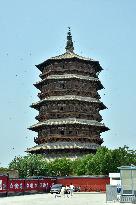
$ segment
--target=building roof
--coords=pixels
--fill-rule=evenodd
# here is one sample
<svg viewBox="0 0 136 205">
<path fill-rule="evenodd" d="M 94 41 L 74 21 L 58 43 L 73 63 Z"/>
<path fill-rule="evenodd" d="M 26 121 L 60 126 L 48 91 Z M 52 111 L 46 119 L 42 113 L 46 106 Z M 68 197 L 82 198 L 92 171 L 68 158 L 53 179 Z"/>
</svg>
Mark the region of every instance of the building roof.
<svg viewBox="0 0 136 205">
<path fill-rule="evenodd" d="M 70 142 L 66 141 L 61 141 L 63 142 L 48 142 L 43 144 L 37 145 L 31 148 L 28 148 L 26 151 L 26 152 L 30 152 L 44 150 L 52 150 L 56 149 L 54 150 L 67 149 L 92 149 L 94 150 L 98 148 L 99 147 L 101 146 L 95 143 L 83 142 L 85 143 L 81 142 L 75 142 L 77 141 L 73 142 L 75 141 Z"/>
<path fill-rule="evenodd" d="M 82 60 L 88 62 L 96 62 L 100 70 L 102 70 L 101 66 L 100 66 L 98 61 L 94 60 L 91 58 L 84 57 L 79 55 L 74 52 L 74 48 L 73 44 L 72 37 L 70 29 L 69 29 L 67 37 L 67 41 L 65 49 L 66 49 L 66 52 L 60 55 L 53 57 L 50 58 L 41 63 L 41 64 L 35 66 L 41 71 L 42 71 L 45 64 L 46 65 L 51 64 L 49 63 L 53 61 L 56 60 L 54 61 L 63 60 L 68 60 L 73 59 Z"/>
<path fill-rule="evenodd" d="M 60 119 L 50 119 L 42 122 L 38 122 L 38 123 L 33 125 L 28 128 L 31 130 L 35 130 L 35 128 L 37 128 L 45 126 L 60 125 L 75 124 L 84 125 L 95 126 L 100 127 L 104 127 L 106 131 L 107 129 L 108 131 L 108 128 L 104 126 L 106 125 L 103 123 L 101 123 L 95 120 L 90 120 L 75 118 L 62 118 Z"/>
<path fill-rule="evenodd" d="M 66 53 L 53 57 L 49 58 L 55 60 L 66 59 L 70 59 L 75 58 L 87 61 L 95 61 L 93 59 L 84 57 L 77 54 L 73 52 L 64 52 Z"/>
<path fill-rule="evenodd" d="M 57 56 L 52 57 L 46 60 L 40 64 L 36 65 L 37 68 L 41 71 L 42 71 L 45 64 L 45 66 L 49 64 L 50 64 L 50 62 L 58 61 L 63 60 L 70 60 L 75 59 L 84 61 L 89 63 L 90 61 L 90 63 L 93 62 L 97 63 L 98 66 L 101 71 L 102 69 L 98 61 L 94 60 L 93 59 L 81 56 L 73 52 L 66 52 L 62 54 Z"/>
<path fill-rule="evenodd" d="M 99 103 L 102 104 L 106 109 L 106 106 L 99 100 L 95 98 L 87 97 L 78 96 L 74 95 L 66 95 L 62 96 L 51 96 L 39 101 L 35 103 L 32 103 L 31 107 L 35 107 L 34 108 L 47 101 L 63 101 L 68 100 L 66 101 L 73 100 L 82 101 L 95 103 Z"/>
<path fill-rule="evenodd" d="M 136 166 L 134 165 L 130 165 L 132 166 L 124 166 L 118 167 L 118 169 L 123 170 L 136 170 Z"/>
<path fill-rule="evenodd" d="M 78 79 L 92 81 L 100 82 L 101 81 L 97 78 L 88 76 L 79 75 L 75 74 L 64 74 L 62 75 L 51 75 L 46 78 L 42 80 L 37 82 L 34 84 L 35 86 L 40 84 L 46 81 L 52 79 L 50 80 L 54 79 L 52 80 L 57 79 L 59 79 L 57 80 L 62 79 L 74 79 L 72 78 Z"/>
</svg>

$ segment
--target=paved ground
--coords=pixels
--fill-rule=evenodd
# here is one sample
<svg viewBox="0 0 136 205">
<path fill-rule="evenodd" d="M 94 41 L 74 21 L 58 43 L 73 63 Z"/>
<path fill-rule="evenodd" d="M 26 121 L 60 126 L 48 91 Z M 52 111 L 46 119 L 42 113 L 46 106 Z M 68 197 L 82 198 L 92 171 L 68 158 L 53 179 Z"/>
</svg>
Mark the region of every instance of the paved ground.
<svg viewBox="0 0 136 205">
<path fill-rule="evenodd" d="M 55 198 L 54 195 L 48 194 L 39 194 L 31 195 L 19 196 L 15 196 L 0 198 L 0 205 L 109 205 L 118 205 L 121 203 L 106 203 L 106 195 L 103 193 L 75 193 L 74 196 L 68 198 L 66 197 L 59 197 Z M 125 205 L 127 205 L 126 202 Z"/>
</svg>

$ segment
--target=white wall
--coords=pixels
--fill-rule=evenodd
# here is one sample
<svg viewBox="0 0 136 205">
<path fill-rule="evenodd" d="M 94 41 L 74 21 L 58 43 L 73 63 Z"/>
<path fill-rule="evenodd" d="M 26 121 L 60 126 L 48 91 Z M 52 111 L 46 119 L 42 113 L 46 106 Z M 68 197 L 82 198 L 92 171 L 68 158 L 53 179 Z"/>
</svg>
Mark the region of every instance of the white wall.
<svg viewBox="0 0 136 205">
<path fill-rule="evenodd" d="M 109 173 L 110 181 L 110 185 L 121 185 L 120 174 L 121 173 Z"/>
</svg>

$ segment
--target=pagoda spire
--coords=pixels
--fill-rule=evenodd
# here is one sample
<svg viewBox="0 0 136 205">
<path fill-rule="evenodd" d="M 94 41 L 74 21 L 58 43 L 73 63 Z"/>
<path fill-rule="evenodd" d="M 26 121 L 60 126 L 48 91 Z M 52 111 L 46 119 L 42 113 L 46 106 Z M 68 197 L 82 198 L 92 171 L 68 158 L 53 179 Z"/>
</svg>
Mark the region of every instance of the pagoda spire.
<svg viewBox="0 0 136 205">
<path fill-rule="evenodd" d="M 66 49 L 66 52 L 73 52 L 74 48 L 72 38 L 70 27 L 68 27 L 69 30 L 67 34 L 67 41 L 65 49 Z"/>
</svg>

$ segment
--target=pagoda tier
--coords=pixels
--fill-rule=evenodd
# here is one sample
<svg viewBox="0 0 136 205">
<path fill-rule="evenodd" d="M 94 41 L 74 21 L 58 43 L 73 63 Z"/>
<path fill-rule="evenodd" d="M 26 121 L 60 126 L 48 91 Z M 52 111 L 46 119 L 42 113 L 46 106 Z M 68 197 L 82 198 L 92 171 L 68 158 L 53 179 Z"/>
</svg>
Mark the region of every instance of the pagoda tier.
<svg viewBox="0 0 136 205">
<path fill-rule="evenodd" d="M 38 93 L 39 101 L 31 105 L 32 108 L 36 109 L 40 112 L 36 118 L 39 122 L 28 128 L 38 133 L 38 137 L 34 137 L 34 141 L 37 145 L 31 148 L 27 149 L 27 152 L 34 153 L 43 153 L 49 158 L 53 158 L 53 152 L 56 158 L 66 154 L 70 157 L 78 156 L 90 153 L 95 153 L 97 148 L 103 143 L 103 139 L 100 137 L 101 133 L 107 131 L 108 129 L 102 122 L 101 124 L 102 118 L 99 112 L 104 109 L 106 109 L 106 107 L 100 100 L 99 90 L 104 89 L 98 77 L 99 73 L 102 69 L 98 61 L 83 57 L 75 54 L 72 39 L 71 33 L 69 30 L 67 38 L 66 53 L 55 57 L 53 57 L 36 66 L 42 73 L 40 76 L 41 80 L 33 85 L 41 91 Z"/>
<path fill-rule="evenodd" d="M 69 142 L 65 141 L 62 142 L 56 142 L 50 143 L 50 142 L 42 144 L 37 145 L 31 148 L 27 149 L 27 152 L 32 153 L 41 154 L 45 154 L 46 158 L 51 159 L 53 159 L 57 157 L 59 158 L 64 157 L 73 158 L 73 159 L 84 155 L 87 154 L 91 153 L 95 153 L 97 148 L 98 148 L 101 146 L 95 143 L 81 142 L 73 141 Z"/>
<path fill-rule="evenodd" d="M 81 136 L 83 135 L 77 136 L 61 136 L 57 135 L 55 136 L 51 135 L 47 136 L 49 137 L 43 138 L 38 137 L 34 138 L 34 142 L 39 145 L 40 144 L 44 144 L 45 142 L 45 144 L 50 142 L 50 144 L 51 146 L 53 142 L 60 142 L 58 143 L 66 141 L 67 143 L 69 142 L 73 142 L 75 139 L 77 143 L 78 142 L 89 142 L 90 144 L 94 143 L 100 145 L 103 143 L 103 139 L 100 138 L 96 136 L 96 137 L 91 138 L 88 136 Z"/>
<path fill-rule="evenodd" d="M 99 113 L 100 110 L 102 110 L 106 108 L 103 104 L 103 103 L 96 99 L 88 98 L 87 99 L 83 97 L 79 96 L 53 96 L 48 98 L 33 104 L 30 106 L 32 107 L 38 110 L 39 110 L 39 115 L 35 118 L 39 121 L 43 121 L 49 119 L 68 118 L 72 118 L 74 117 L 84 119 L 93 120 L 102 121 L 102 118 L 100 114 Z M 57 110 L 58 112 L 55 111 Z"/>
<path fill-rule="evenodd" d="M 46 105 L 48 102 L 52 102 L 54 104 L 56 100 L 58 104 L 60 102 L 61 102 L 65 103 L 64 102 L 68 101 L 68 102 L 72 101 L 72 102 L 76 101 L 76 103 L 80 102 L 87 103 L 89 104 L 87 105 L 95 103 L 96 104 L 100 107 L 100 110 L 106 109 L 106 106 L 99 100 L 95 98 L 87 97 L 78 96 L 74 95 L 65 95 L 63 96 L 53 96 L 45 98 L 44 99 L 32 104 L 31 107 L 36 109 L 38 110 L 40 109 L 42 105 Z"/>
<path fill-rule="evenodd" d="M 67 73 L 73 74 L 76 73 L 80 73 L 84 75 L 96 76 L 96 74 L 102 70 L 102 68 L 99 63 L 99 62 L 89 58 L 82 57 L 78 55 L 73 52 L 69 52 L 69 51 L 61 55 L 54 57 L 51 58 L 36 66 L 36 67 L 43 73 L 39 75 L 41 76 L 39 77 L 44 78 L 44 76 L 47 76 L 54 73 L 56 76 L 56 73 L 60 74 Z"/>
<path fill-rule="evenodd" d="M 94 98 L 100 98 L 100 96 L 97 91 L 103 88 L 103 87 L 98 78 L 88 77 L 87 75 L 84 79 L 83 76 L 66 74 L 64 75 L 52 75 L 47 77 L 47 78 L 40 82 L 34 85 L 39 88 L 41 92 L 38 95 L 38 96 L 41 100 L 49 96 L 69 95 L 73 95 L 73 94 L 81 96 L 86 96 Z"/>
<path fill-rule="evenodd" d="M 108 128 L 102 123 L 98 122 L 94 120 L 88 120 L 73 118 L 67 118 L 65 119 L 53 119 L 47 120 L 43 122 L 38 123 L 30 127 L 29 129 L 34 131 L 38 132 L 38 137 L 34 140 L 36 144 L 41 144 L 45 143 L 50 142 L 50 143 L 58 141 L 58 142 L 67 141 L 67 142 L 71 141 L 86 142 L 95 143 L 101 145 L 103 141 L 100 137 L 99 138 L 101 132 L 108 130 Z"/>
<path fill-rule="evenodd" d="M 96 148 L 97 149 L 101 146 L 96 143 L 92 143 L 72 141 L 71 142 L 63 141 L 62 143 L 58 142 L 48 143 L 50 142 L 43 144 L 37 145 L 33 147 L 28 149 L 27 152 L 37 154 L 44 154 L 48 160 L 53 160 L 57 158 L 61 158 L 64 157 L 72 159 L 76 159 L 77 157 L 81 157 L 87 154 L 94 153 L 96 152 Z"/>
<path fill-rule="evenodd" d="M 107 131 L 108 129 L 104 124 L 99 122 L 95 120 L 87 120 L 83 119 L 71 118 L 62 118 L 64 119 L 60 118 L 62 119 L 52 119 L 37 123 L 38 124 L 33 125 L 30 127 L 29 128 L 29 129 L 34 131 L 39 130 L 39 128 L 46 126 L 44 125 L 50 126 L 55 125 L 59 126 L 60 125 L 69 125 L 67 124 L 71 125 L 72 124 L 83 125 L 99 127 L 104 131 Z"/>
<path fill-rule="evenodd" d="M 65 79 L 67 80 L 69 79 L 68 83 L 71 79 L 73 81 L 74 78 L 78 83 L 78 80 L 82 81 L 82 83 L 89 81 L 91 81 L 88 83 L 94 84 L 96 88 L 96 85 L 98 90 L 103 89 L 103 87 L 99 79 L 94 77 L 80 75 L 74 74 L 64 74 L 62 75 L 50 75 L 45 78 L 42 80 L 34 84 L 35 87 L 42 91 L 41 88 L 45 85 L 49 83 L 51 83 L 55 81 L 55 82 L 59 80 L 61 81 L 61 80 L 65 81 Z"/>
</svg>

